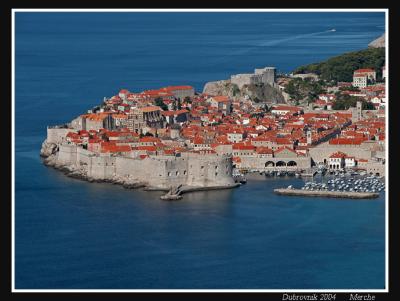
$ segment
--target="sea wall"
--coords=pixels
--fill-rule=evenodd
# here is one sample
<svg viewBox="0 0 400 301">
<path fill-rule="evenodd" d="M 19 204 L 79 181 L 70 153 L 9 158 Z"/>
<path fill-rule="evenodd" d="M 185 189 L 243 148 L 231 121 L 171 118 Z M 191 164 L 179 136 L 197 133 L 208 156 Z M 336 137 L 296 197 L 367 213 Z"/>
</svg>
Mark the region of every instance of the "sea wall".
<svg viewBox="0 0 400 301">
<path fill-rule="evenodd" d="M 233 185 L 234 181 L 232 177 L 232 162 L 231 157 L 222 155 L 223 156 L 211 154 L 207 155 L 192 154 L 188 153 L 186 157 L 188 168 L 188 172 L 187 185 L 192 186 L 204 186 L 202 187 L 218 186 Z"/>
<path fill-rule="evenodd" d="M 116 175 L 130 178 L 134 181 L 147 183 L 150 187 L 166 188 L 182 184 L 186 184 L 187 180 L 187 163 L 181 158 L 169 156 L 169 158 L 161 156 L 157 157 L 149 157 L 142 160 L 124 157 L 116 157 Z"/>
<path fill-rule="evenodd" d="M 58 145 L 58 150 L 51 158 L 51 165 L 75 170 L 79 170 L 83 177 L 86 177 L 92 180 L 100 180 L 113 181 L 117 179 L 123 179 L 132 183 L 143 183 L 149 187 L 165 189 L 173 186 L 184 185 L 194 187 L 205 187 L 232 186 L 235 184 L 232 176 L 232 162 L 230 157 L 221 155 L 211 154 L 183 153 L 180 157 L 170 156 L 153 156 L 143 159 L 138 159 L 107 154 L 97 154 L 73 145 L 65 144 Z"/>
<path fill-rule="evenodd" d="M 77 147 L 73 145 L 63 145 L 61 144 L 56 155 L 56 160 L 57 164 L 64 165 L 79 165 L 77 159 Z"/>
<path fill-rule="evenodd" d="M 98 156 L 92 156 L 90 162 L 88 166 L 88 176 L 91 178 L 98 180 L 112 180 L 116 175 L 116 158 L 106 154 Z"/>
</svg>

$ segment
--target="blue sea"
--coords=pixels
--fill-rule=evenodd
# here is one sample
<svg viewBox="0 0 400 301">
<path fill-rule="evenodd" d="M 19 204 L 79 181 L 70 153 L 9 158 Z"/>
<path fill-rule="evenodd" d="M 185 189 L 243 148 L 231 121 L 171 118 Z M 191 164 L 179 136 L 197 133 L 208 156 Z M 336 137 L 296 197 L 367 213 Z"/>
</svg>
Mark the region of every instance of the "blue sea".
<svg viewBox="0 0 400 301">
<path fill-rule="evenodd" d="M 281 72 L 290 72 L 299 65 L 316 62 L 347 52 L 366 48 L 368 43 L 384 33 L 384 13 L 376 13 L 148 13 L 37 13 L 17 12 L 15 21 L 15 285 L 17 289 L 313 289 L 382 289 L 385 285 L 385 205 L 384 194 L 378 199 L 361 201 L 277 196 L 272 192 L 275 187 L 301 184 L 301 179 L 268 179 L 258 176 L 251 177 L 247 184 L 235 189 L 186 194 L 180 202 L 166 202 L 159 199 L 161 193 L 132 190 L 109 184 L 90 183 L 70 178 L 42 164 L 39 155 L 41 144 L 46 136 L 46 126 L 66 122 L 124 88 L 134 92 L 170 85 L 191 85 L 201 92 L 205 82 L 228 78 L 231 74 L 252 72 L 255 67 L 274 66 Z"/>
</svg>

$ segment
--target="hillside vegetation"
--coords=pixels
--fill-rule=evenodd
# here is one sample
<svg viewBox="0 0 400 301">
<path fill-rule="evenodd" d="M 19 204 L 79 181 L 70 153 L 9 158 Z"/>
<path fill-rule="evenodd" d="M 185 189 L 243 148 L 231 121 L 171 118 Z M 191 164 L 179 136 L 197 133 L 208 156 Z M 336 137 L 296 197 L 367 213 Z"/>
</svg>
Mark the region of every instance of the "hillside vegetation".
<svg viewBox="0 0 400 301">
<path fill-rule="evenodd" d="M 298 103 L 299 101 L 306 100 L 309 102 L 313 102 L 317 99 L 319 94 L 326 93 L 325 87 L 325 83 L 322 81 L 314 81 L 307 79 L 303 80 L 299 78 L 294 78 L 289 82 L 285 88 L 285 92 L 289 94 L 290 98 L 294 100 Z"/>
<path fill-rule="evenodd" d="M 351 52 L 331 58 L 323 62 L 310 64 L 296 68 L 293 72 L 294 74 L 305 73 L 315 73 L 319 75 L 321 80 L 334 81 L 340 81 L 351 82 L 353 73 L 354 70 L 364 68 L 374 68 L 377 72 L 377 80 L 381 80 L 382 74 L 381 69 L 385 62 L 385 48 L 369 48 L 364 50 Z"/>
</svg>

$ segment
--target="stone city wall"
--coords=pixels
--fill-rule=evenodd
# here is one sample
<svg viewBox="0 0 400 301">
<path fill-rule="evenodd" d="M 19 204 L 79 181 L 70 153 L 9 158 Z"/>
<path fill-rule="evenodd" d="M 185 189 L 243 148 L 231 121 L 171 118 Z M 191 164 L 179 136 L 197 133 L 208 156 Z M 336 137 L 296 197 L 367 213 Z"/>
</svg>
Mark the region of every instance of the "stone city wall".
<svg viewBox="0 0 400 301">
<path fill-rule="evenodd" d="M 76 132 L 75 130 L 70 128 L 56 127 L 47 127 L 47 142 L 49 143 L 60 144 L 64 142 L 67 134 L 69 133 L 67 132 Z"/>
<path fill-rule="evenodd" d="M 196 94 L 195 93 L 194 87 L 193 89 L 183 90 L 173 90 L 173 94 L 178 98 L 182 99 L 182 100 L 186 97 L 192 97 Z"/>
<path fill-rule="evenodd" d="M 140 182 L 145 183 L 149 186 L 159 188 L 167 188 L 181 184 L 191 186 L 209 187 L 226 186 L 230 186 L 234 184 L 232 176 L 232 162 L 230 156 L 222 156 L 211 154 L 204 155 L 199 154 L 183 153 L 181 157 L 161 156 L 152 156 L 142 160 L 133 158 L 117 156 L 113 156 L 109 154 L 97 154 L 73 145 L 64 144 L 59 146 L 59 150 L 56 156 L 57 164 L 73 166 L 76 168 L 84 168 L 87 172 L 87 176 L 96 179 L 111 179 L 118 176 L 128 178 L 136 182 Z"/>
<path fill-rule="evenodd" d="M 72 120 L 69 124 L 70 127 L 74 129 L 79 131 L 80 130 L 86 130 L 86 118 L 82 118 L 82 116 L 78 116 L 78 117 Z"/>
<path fill-rule="evenodd" d="M 109 154 L 103 154 L 105 155 L 95 156 L 91 156 L 90 158 L 90 162 L 88 166 L 88 176 L 93 178 L 96 179 L 112 179 L 116 174 L 116 157 L 108 155 Z"/>
<path fill-rule="evenodd" d="M 244 169 L 256 169 L 261 171 L 270 169 L 273 170 L 283 169 L 294 170 L 309 169 L 311 166 L 311 157 L 286 157 L 288 158 L 280 157 L 279 158 L 273 157 L 256 157 L 252 155 L 250 156 L 241 156 L 241 162 L 240 167 Z"/>
<path fill-rule="evenodd" d="M 345 145 L 330 145 L 327 143 L 325 143 L 309 149 L 309 155 L 311 156 L 315 163 L 324 163 L 324 160 L 328 161 L 330 155 L 334 153 L 339 151 L 344 153 L 350 156 L 354 156 L 356 158 L 371 159 L 371 151 L 365 148 L 359 146 Z"/>
<path fill-rule="evenodd" d="M 187 185 L 194 186 L 210 187 L 215 186 L 224 186 L 233 185 L 234 181 L 232 177 L 232 161 L 230 156 L 222 156 L 211 154 L 206 155 L 186 153 L 184 157 L 188 165 L 188 172 Z"/>
<path fill-rule="evenodd" d="M 358 162 L 358 168 L 363 169 L 369 174 L 371 173 L 375 175 L 375 174 L 379 174 L 380 176 L 384 176 L 385 174 L 385 164 L 381 163 L 383 162 L 367 161 L 369 162 Z"/>
<path fill-rule="evenodd" d="M 57 162 L 58 164 L 67 165 L 77 165 L 77 147 L 73 145 L 64 144 L 60 144 L 62 145 L 59 145 L 59 149 L 56 156 L 57 156 Z"/>
<path fill-rule="evenodd" d="M 262 75 L 246 74 L 239 74 L 235 75 L 232 75 L 231 78 L 231 82 L 232 84 L 236 84 L 240 90 L 245 85 L 251 85 L 259 83 L 262 83 Z"/>
<path fill-rule="evenodd" d="M 271 86 L 275 86 L 276 74 L 276 68 L 274 67 L 264 67 L 266 68 L 256 69 L 255 70 L 253 74 L 240 74 L 232 75 L 231 78 L 231 83 L 236 84 L 241 90 L 244 85 L 262 84 L 260 83 L 266 84 L 270 84 Z"/>
</svg>

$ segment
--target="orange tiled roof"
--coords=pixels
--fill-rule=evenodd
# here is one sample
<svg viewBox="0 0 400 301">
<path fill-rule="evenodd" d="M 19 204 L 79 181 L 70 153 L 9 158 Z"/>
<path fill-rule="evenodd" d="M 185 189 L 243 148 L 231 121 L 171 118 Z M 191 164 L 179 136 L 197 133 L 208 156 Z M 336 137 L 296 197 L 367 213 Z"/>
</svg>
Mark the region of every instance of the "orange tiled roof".
<svg viewBox="0 0 400 301">
<path fill-rule="evenodd" d="M 158 106 L 147 106 L 149 107 L 145 107 L 138 109 L 141 110 L 143 112 L 149 112 L 162 111 L 162 109 Z"/>
<path fill-rule="evenodd" d="M 356 73 L 364 73 L 375 72 L 375 71 L 374 69 L 366 68 L 364 69 L 358 69 L 353 72 Z"/>
<path fill-rule="evenodd" d="M 212 99 L 217 102 L 227 102 L 229 99 L 229 97 L 227 96 L 213 96 Z"/>
<path fill-rule="evenodd" d="M 354 138 L 348 138 L 340 137 L 338 138 L 333 138 L 329 140 L 329 144 L 336 145 L 359 145 L 364 141 L 368 139 L 366 138 L 358 138 L 360 137 Z"/>
<path fill-rule="evenodd" d="M 336 152 L 330 155 L 329 158 L 345 158 L 347 155 L 345 153 L 338 151 L 340 152 Z"/>
</svg>

